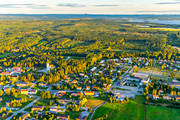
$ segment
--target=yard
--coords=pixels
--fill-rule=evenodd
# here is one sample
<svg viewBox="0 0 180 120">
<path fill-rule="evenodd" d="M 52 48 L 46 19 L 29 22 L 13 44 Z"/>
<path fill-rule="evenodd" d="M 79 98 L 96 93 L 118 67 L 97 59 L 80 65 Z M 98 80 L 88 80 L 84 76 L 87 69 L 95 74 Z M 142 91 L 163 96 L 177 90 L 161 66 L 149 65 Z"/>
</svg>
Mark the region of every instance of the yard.
<svg viewBox="0 0 180 120">
<path fill-rule="evenodd" d="M 95 114 L 93 118 L 93 120 L 94 120 L 103 116 L 106 114 L 108 115 L 108 116 L 107 120 L 178 120 L 180 119 L 180 115 L 179 114 L 180 110 L 179 109 L 167 108 L 167 107 L 144 105 L 144 97 L 142 96 L 136 96 L 136 99 L 131 101 L 131 102 L 127 104 L 117 103 L 115 104 L 107 103 L 103 105 L 97 109 Z"/>
</svg>

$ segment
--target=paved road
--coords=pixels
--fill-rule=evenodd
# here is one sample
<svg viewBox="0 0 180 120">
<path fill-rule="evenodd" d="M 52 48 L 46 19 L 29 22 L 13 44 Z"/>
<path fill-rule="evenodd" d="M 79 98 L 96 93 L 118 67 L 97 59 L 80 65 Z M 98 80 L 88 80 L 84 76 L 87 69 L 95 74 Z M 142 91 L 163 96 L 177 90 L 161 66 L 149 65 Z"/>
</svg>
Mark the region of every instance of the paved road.
<svg viewBox="0 0 180 120">
<path fill-rule="evenodd" d="M 40 99 L 40 97 L 37 97 L 36 99 L 29 104 L 27 105 L 23 108 L 18 111 L 13 112 L 13 114 L 8 118 L 5 120 L 10 120 L 14 117 L 12 116 L 16 116 L 19 112 L 20 113 L 24 112 L 25 109 L 29 107 L 34 106 L 32 105 Z M 51 89 L 50 85 L 48 89 L 45 90 L 47 91 Z"/>
<path fill-rule="evenodd" d="M 32 105 L 40 99 L 40 97 L 37 98 L 32 102 L 23 108 L 18 111 L 12 113 L 14 114 L 12 115 L 8 118 L 5 120 L 10 120 L 14 117 L 12 116 L 16 116 L 19 112 L 20 113 L 24 112 L 25 109 L 29 107 L 34 106 Z"/>
<path fill-rule="evenodd" d="M 97 109 L 102 105 L 106 103 L 107 102 L 103 102 L 103 103 L 95 107 L 91 116 L 89 120 L 93 120 L 92 119 Z"/>
</svg>

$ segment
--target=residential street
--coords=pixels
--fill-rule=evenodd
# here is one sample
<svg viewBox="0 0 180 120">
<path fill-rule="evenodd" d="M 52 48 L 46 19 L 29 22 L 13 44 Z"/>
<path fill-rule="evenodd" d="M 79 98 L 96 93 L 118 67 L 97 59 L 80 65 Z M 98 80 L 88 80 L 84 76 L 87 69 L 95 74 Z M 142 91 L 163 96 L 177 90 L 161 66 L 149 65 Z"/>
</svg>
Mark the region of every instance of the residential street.
<svg viewBox="0 0 180 120">
<path fill-rule="evenodd" d="M 14 112 L 13 111 L 13 115 L 12 115 L 8 118 L 5 120 L 11 120 L 13 117 L 15 114 L 15 116 L 19 113 L 23 113 L 26 108 L 33 106 L 33 104 L 39 100 L 41 98 L 39 97 L 37 98 L 32 102 L 23 108 L 18 111 Z"/>
</svg>

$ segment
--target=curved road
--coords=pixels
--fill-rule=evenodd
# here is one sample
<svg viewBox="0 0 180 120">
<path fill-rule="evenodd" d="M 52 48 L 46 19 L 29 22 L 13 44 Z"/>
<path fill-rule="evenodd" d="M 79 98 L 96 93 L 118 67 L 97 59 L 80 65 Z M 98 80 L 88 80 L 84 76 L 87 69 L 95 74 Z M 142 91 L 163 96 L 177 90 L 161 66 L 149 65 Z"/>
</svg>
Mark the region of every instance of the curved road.
<svg viewBox="0 0 180 120">
<path fill-rule="evenodd" d="M 97 109 L 102 105 L 106 103 L 107 102 L 103 102 L 103 103 L 95 107 L 95 109 L 94 109 L 92 114 L 89 120 L 93 120 L 92 119 Z"/>
</svg>

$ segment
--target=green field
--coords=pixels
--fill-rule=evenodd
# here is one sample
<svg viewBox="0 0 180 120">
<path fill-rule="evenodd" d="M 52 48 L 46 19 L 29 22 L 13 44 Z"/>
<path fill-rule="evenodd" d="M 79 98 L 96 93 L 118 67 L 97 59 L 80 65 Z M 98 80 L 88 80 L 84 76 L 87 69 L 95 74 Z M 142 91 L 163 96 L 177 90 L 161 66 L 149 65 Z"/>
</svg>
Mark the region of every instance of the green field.
<svg viewBox="0 0 180 120">
<path fill-rule="evenodd" d="M 180 29 L 170 28 L 140 28 L 138 29 L 149 30 L 153 30 L 166 31 L 180 31 Z"/>
<path fill-rule="evenodd" d="M 108 120 L 137 120 L 144 120 L 145 116 L 143 115 L 145 115 L 144 108 L 144 104 L 142 104 L 144 100 L 144 98 L 140 96 L 137 96 L 137 99 L 134 101 L 129 102 L 131 103 L 125 104 L 118 104 L 120 103 L 115 104 L 107 103 L 102 106 L 99 108 L 97 110 L 93 118 L 93 120 L 103 116 L 103 115 L 108 114 Z"/>
<path fill-rule="evenodd" d="M 152 106 L 148 105 L 147 108 L 147 116 L 148 120 L 180 120 L 180 109 L 174 109 L 165 107 L 157 106 Z"/>
<path fill-rule="evenodd" d="M 103 105 L 99 108 L 97 110 L 93 118 L 93 120 L 94 120 L 103 116 L 106 114 L 108 114 L 108 116 L 107 120 L 178 120 L 180 119 L 180 115 L 178 114 L 180 111 L 179 109 L 174 109 L 165 107 L 157 106 L 151 106 L 149 105 L 147 106 L 142 103 L 144 103 L 144 99 L 143 96 L 136 96 L 136 99 L 127 104 L 123 104 L 119 103 L 115 104 L 107 103 Z"/>
</svg>

